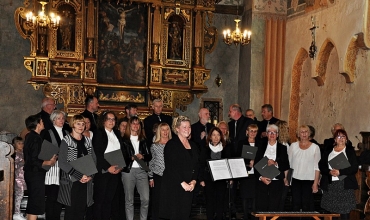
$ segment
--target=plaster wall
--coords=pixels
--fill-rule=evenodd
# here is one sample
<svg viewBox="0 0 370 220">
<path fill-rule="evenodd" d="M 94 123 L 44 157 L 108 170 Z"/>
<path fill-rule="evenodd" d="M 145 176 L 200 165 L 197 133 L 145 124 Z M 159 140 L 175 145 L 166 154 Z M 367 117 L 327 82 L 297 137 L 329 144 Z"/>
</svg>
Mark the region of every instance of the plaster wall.
<svg viewBox="0 0 370 220">
<path fill-rule="evenodd" d="M 41 100 L 43 97 L 42 91 L 35 91 L 31 85 L 27 84 L 27 80 L 31 78 L 31 73 L 23 66 L 23 56 L 29 54 L 30 42 L 21 38 L 15 27 L 13 18 L 14 12 L 18 7 L 22 6 L 22 2 L 6 1 L 2 1 L 0 9 L 0 95 L 0 130 L 5 130 L 14 133 L 19 133 L 25 126 L 24 120 L 29 115 L 38 113 L 40 109 Z"/>
<path fill-rule="evenodd" d="M 331 137 L 330 127 L 335 123 L 340 121 L 345 127 L 351 140 L 355 146 L 358 142 L 356 135 L 361 139 L 359 131 L 370 131 L 370 124 L 368 121 L 370 114 L 366 109 L 370 108 L 370 104 L 368 101 L 370 94 L 369 84 L 370 80 L 368 69 L 369 65 L 368 51 L 360 50 L 356 58 L 356 75 L 353 83 L 346 83 L 345 79 L 339 72 L 343 72 L 343 68 L 346 50 L 351 39 L 357 33 L 362 32 L 364 15 L 365 4 L 365 0 L 355 0 L 351 1 L 341 0 L 336 0 L 335 3 L 327 7 L 316 11 L 292 18 L 287 21 L 286 34 L 286 48 L 282 108 L 282 115 L 281 119 L 288 120 L 289 115 L 289 111 L 293 65 L 299 50 L 303 47 L 307 52 L 312 41 L 310 29 L 311 25 L 311 16 L 315 16 L 317 23 L 319 27 L 316 32 L 316 44 L 319 52 L 324 41 L 328 39 L 333 43 L 334 47 L 330 54 L 327 66 L 324 85 L 319 87 L 316 82 L 312 77 L 316 75 L 316 65 L 319 63 L 317 59 L 313 60 L 308 57 L 303 64 L 300 81 L 299 100 L 299 119 L 298 124 L 312 124 L 316 129 L 316 135 L 315 139 L 321 144 L 325 138 Z"/>
<path fill-rule="evenodd" d="M 240 47 L 235 47 L 234 45 L 228 46 L 223 42 L 222 30 L 226 28 L 235 28 L 234 17 L 236 16 L 220 14 L 214 14 L 214 25 L 218 31 L 218 39 L 216 47 L 212 53 L 206 54 L 205 61 L 205 66 L 207 69 L 211 69 L 211 74 L 210 79 L 205 82 L 205 84 L 208 88 L 208 92 L 202 95 L 200 98 L 194 97 L 194 101 L 188 106 L 186 112 L 176 111 L 181 115 L 185 115 L 190 117 L 192 123 L 198 121 L 198 113 L 202 98 L 221 98 L 223 106 L 223 118 L 225 121 L 229 121 L 228 117 L 228 110 L 230 105 L 238 102 L 238 82 L 239 60 L 239 51 Z M 219 87 L 214 83 L 218 73 L 222 80 L 222 85 Z M 241 107 L 245 109 L 246 105 Z"/>
</svg>

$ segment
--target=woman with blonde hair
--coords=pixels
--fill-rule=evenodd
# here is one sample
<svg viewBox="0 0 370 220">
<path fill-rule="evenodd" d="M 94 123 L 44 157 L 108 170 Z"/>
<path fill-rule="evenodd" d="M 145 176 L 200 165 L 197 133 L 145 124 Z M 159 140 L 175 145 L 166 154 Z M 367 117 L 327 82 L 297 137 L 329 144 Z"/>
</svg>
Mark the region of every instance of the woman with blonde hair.
<svg viewBox="0 0 370 220">
<path fill-rule="evenodd" d="M 227 144 L 228 143 L 230 142 L 229 134 L 229 130 L 228 123 L 225 121 L 221 121 L 217 124 L 216 128 L 217 126 L 222 132 L 224 136 L 224 138 Z"/>
<path fill-rule="evenodd" d="M 172 137 L 170 128 L 167 123 L 160 123 L 157 128 L 155 134 L 154 141 L 150 149 L 152 154 L 152 159 L 149 163 L 149 167 L 151 171 L 149 174 L 150 181 L 149 183 L 152 188 L 152 220 L 159 219 L 158 212 L 159 214 L 160 192 L 161 184 L 162 180 L 163 172 L 165 168 L 164 159 L 164 148 L 166 144 Z"/>
<path fill-rule="evenodd" d="M 198 174 L 198 168 L 199 150 L 196 144 L 188 139 L 191 132 L 191 126 L 190 119 L 185 116 L 179 116 L 173 120 L 172 129 L 175 134 L 173 138 L 167 142 L 164 151 L 165 171 L 164 169 L 162 180 L 161 194 L 160 213 L 159 212 L 161 218 L 177 220 L 185 219 L 188 220 L 190 216 L 193 192 Z"/>
</svg>

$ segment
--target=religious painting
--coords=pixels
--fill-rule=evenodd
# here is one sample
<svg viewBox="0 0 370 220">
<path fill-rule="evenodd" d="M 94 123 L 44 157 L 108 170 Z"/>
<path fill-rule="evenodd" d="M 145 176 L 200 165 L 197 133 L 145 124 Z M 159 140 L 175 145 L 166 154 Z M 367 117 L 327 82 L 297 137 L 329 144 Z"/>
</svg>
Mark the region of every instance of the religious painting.
<svg viewBox="0 0 370 220">
<path fill-rule="evenodd" d="M 102 103 L 107 102 L 105 103 L 114 104 L 131 103 L 135 103 L 138 105 L 142 105 L 146 106 L 147 104 L 147 90 L 143 90 L 137 89 L 138 90 L 132 89 L 128 90 L 120 89 L 105 88 L 101 88 L 97 90 L 97 94 L 99 102 Z"/>
<path fill-rule="evenodd" d="M 117 4 L 111 4 L 110 1 L 101 1 L 98 16 L 98 65 L 97 69 L 98 74 L 97 79 L 99 83 L 123 85 L 146 85 L 147 67 L 147 43 L 148 23 L 148 6 L 138 3 L 134 3 L 127 5 L 120 2 Z"/>
</svg>

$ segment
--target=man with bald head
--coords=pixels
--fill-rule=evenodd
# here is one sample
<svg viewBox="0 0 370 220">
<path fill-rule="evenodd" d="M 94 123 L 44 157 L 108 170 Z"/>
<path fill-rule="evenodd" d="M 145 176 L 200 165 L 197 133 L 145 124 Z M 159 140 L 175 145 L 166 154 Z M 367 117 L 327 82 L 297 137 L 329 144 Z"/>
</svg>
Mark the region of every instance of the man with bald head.
<svg viewBox="0 0 370 220">
<path fill-rule="evenodd" d="M 199 121 L 191 125 L 191 140 L 198 144 L 200 150 L 201 149 L 206 146 L 206 140 L 208 133 L 214 126 L 212 123 L 209 123 L 210 117 L 210 113 L 208 109 L 206 108 L 201 108 L 198 113 L 199 119 Z"/>
</svg>

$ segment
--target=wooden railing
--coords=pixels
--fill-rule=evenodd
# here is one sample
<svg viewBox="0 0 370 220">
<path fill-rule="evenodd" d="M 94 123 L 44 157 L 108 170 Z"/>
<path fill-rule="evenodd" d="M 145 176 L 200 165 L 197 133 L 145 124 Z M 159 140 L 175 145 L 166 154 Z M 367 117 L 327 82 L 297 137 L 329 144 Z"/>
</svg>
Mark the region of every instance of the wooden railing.
<svg viewBox="0 0 370 220">
<path fill-rule="evenodd" d="M 2 171 L 2 175 L 0 183 L 0 219 L 12 219 L 13 197 L 14 174 L 14 161 L 11 157 L 14 151 L 12 145 L 5 142 L 0 141 L 0 170 Z"/>
<path fill-rule="evenodd" d="M 333 217 L 340 217 L 340 214 L 323 213 L 315 212 L 256 212 L 251 214 L 260 219 L 258 220 L 266 220 L 267 218 L 271 218 L 271 220 L 274 220 L 279 218 L 280 217 L 285 217 L 283 218 L 290 217 L 312 217 L 313 219 L 320 220 L 320 217 L 324 219 L 325 220 L 332 220 Z"/>
</svg>

